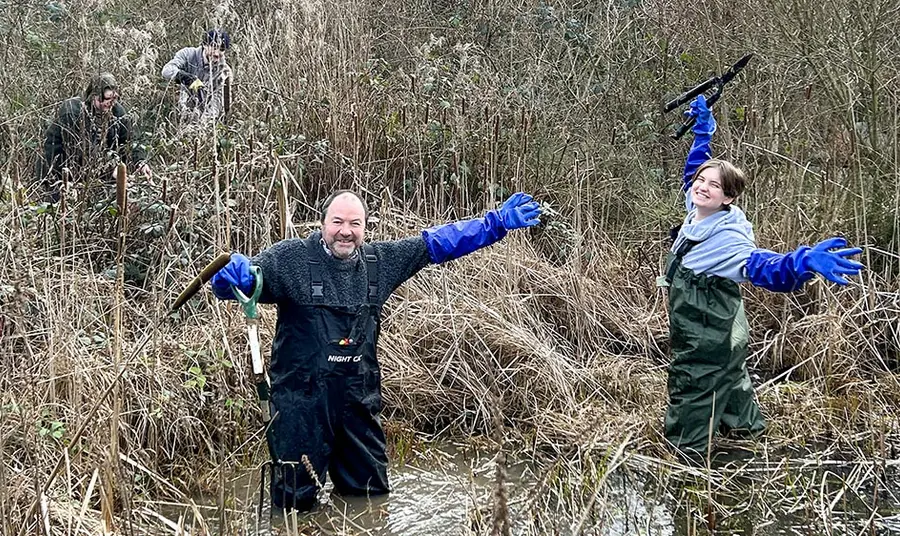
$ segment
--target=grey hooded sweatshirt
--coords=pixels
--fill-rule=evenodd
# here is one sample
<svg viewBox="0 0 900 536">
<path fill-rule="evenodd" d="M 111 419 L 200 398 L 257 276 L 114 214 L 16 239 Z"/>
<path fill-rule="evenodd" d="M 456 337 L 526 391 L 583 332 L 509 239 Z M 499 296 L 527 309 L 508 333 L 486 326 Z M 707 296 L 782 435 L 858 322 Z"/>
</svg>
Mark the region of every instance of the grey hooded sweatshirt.
<svg viewBox="0 0 900 536">
<path fill-rule="evenodd" d="M 224 57 L 217 63 L 213 64 L 209 63 L 204 56 L 202 47 L 185 47 L 178 51 L 175 55 L 162 69 L 162 76 L 166 79 L 180 84 L 179 105 L 183 111 L 195 111 L 199 113 L 203 120 L 216 119 L 224 113 L 224 90 L 225 80 L 231 76 L 231 70 Z M 197 78 L 204 84 L 198 91 L 192 91 L 188 88 Z"/>
</svg>

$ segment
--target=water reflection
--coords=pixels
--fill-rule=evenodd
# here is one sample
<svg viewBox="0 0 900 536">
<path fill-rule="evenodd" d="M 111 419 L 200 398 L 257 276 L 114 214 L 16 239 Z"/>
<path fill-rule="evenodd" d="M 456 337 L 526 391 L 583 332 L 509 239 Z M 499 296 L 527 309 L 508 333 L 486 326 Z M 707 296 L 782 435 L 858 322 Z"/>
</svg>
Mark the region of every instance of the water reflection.
<svg viewBox="0 0 900 536">
<path fill-rule="evenodd" d="M 578 526 L 584 535 L 621 536 L 640 534 L 679 536 L 707 533 L 775 535 L 788 534 L 900 534 L 900 463 L 894 460 L 839 459 L 833 451 L 828 459 L 797 452 L 753 452 L 721 457 L 710 470 L 682 466 L 630 452 L 627 463 L 605 476 L 602 459 L 575 458 L 540 464 L 525 460 L 510 464 L 505 479 L 513 535 L 573 534 Z M 333 493 L 330 484 L 320 493 L 321 505 L 312 513 L 284 517 L 266 508 L 259 517 L 256 510 L 260 485 L 259 470 L 242 472 L 229 482 L 225 495 L 234 498 L 226 515 L 226 531 L 210 530 L 210 534 L 275 534 L 346 534 L 384 536 L 490 534 L 495 472 L 493 451 L 444 443 L 431 443 L 402 460 L 395 455 L 389 472 L 394 492 L 384 497 L 343 497 Z M 199 506 L 210 526 L 215 526 L 216 508 Z M 184 510 L 171 517 L 192 523 L 190 513 Z M 214 506 L 215 499 L 195 498 L 196 502 Z"/>
<path fill-rule="evenodd" d="M 495 474 L 494 458 L 481 452 L 450 444 L 431 444 L 427 450 L 402 463 L 393 462 L 390 471 L 393 493 L 382 497 L 344 497 L 332 492 L 330 484 L 326 484 L 320 507 L 311 514 L 285 519 L 277 512 L 272 516 L 271 533 L 291 532 L 295 526 L 315 528 L 328 532 L 391 536 L 490 534 Z M 664 500 L 647 501 L 647 475 L 621 472 L 613 478 L 600 500 L 590 511 L 583 526 L 585 535 L 596 534 L 622 536 L 649 532 L 661 536 L 674 536 L 675 521 Z M 543 479 L 546 469 L 529 462 L 516 462 L 507 467 L 506 479 L 512 534 L 572 534 L 584 504 L 573 505 Z M 540 497 L 536 499 L 534 491 L 536 485 L 541 485 Z"/>
<path fill-rule="evenodd" d="M 336 530 L 350 529 L 357 533 L 370 534 L 374 536 L 405 536 L 429 534 L 457 534 L 478 515 L 478 505 L 491 504 L 487 497 L 493 486 L 493 464 L 490 458 L 472 458 L 473 451 L 451 444 L 430 445 L 426 452 L 414 454 L 402 463 L 394 461 L 388 470 L 393 492 L 385 497 L 345 497 L 332 492 L 332 486 L 328 482 L 320 496 L 322 503 L 313 513 L 298 517 L 297 522 L 301 527 L 305 524 Z M 529 480 L 533 481 L 528 464 L 518 463 L 508 469 L 509 488 L 529 487 Z M 285 519 L 276 511 L 272 517 L 272 530 L 277 533 L 278 527 L 293 525 L 293 519 Z M 258 488 L 256 481 L 247 484 Z"/>
</svg>

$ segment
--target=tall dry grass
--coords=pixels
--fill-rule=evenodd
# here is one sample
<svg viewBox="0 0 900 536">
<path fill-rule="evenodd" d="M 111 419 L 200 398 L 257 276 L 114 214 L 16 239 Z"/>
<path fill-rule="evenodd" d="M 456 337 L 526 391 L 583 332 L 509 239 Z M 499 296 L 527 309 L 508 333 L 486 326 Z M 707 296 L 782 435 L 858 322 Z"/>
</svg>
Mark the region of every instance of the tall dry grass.
<svg viewBox="0 0 900 536">
<path fill-rule="evenodd" d="M 259 462 L 264 454 L 247 368 L 240 311 L 204 295 L 175 317 L 166 313 L 171 300 L 201 266 L 223 248 L 254 253 L 282 237 L 306 233 L 316 201 L 338 186 L 365 191 L 379 220 L 371 231 L 375 240 L 407 236 L 430 224 L 479 213 L 518 188 L 535 193 L 554 212 L 540 231 L 515 233 L 502 243 L 444 267 L 429 268 L 402 288 L 387 309 L 381 350 L 388 418 L 394 428 L 451 437 L 490 433 L 499 414 L 506 445 L 529 446 L 528 456 L 548 461 L 542 491 L 530 499 L 533 533 L 557 527 L 552 508 L 565 505 L 579 531 L 602 518 L 611 506 L 593 492 L 610 487 L 611 468 L 665 468 L 658 491 L 697 478 L 707 500 L 683 499 L 706 513 L 739 508 L 717 500 L 735 485 L 726 472 L 673 469 L 660 437 L 667 355 L 665 296 L 655 287 L 670 225 L 681 219 L 677 180 L 688 142 L 672 142 L 659 102 L 753 50 L 757 56 L 717 107 L 716 151 L 749 171 L 752 184 L 740 203 L 755 224 L 759 245 L 783 251 L 839 232 L 865 247 L 866 272 L 845 289 L 816 281 L 799 294 L 777 295 L 747 288 L 747 306 L 753 332 L 750 364 L 770 426 L 765 453 L 801 444 L 851 453 L 869 473 L 850 475 L 847 486 L 884 479 L 885 461 L 897 459 L 900 344 L 900 186 L 898 178 L 898 9 L 894 2 L 841 0 L 827 7 L 809 1 L 687 2 L 525 3 L 307 1 L 188 3 L 180 11 L 163 2 L 87 1 L 14 4 L 0 14 L 0 147 L 2 274 L 0 278 L 0 412 L 0 528 L 3 533 L 75 534 L 77 525 L 123 530 L 163 514 L 138 502 L 149 497 L 189 502 L 196 493 L 217 489 L 224 470 Z M 132 184 L 122 267 L 130 284 L 116 288 L 116 220 L 110 215 L 111 191 L 83 190 L 58 212 L 41 205 L 30 175 L 44 120 L 99 69 L 114 71 L 154 153 L 155 182 Z M 229 123 L 213 133 L 181 136 L 172 122 L 173 89 L 159 81 L 158 71 L 171 54 L 213 24 L 225 24 L 234 34 L 235 101 Z M 814 482 L 800 482 L 769 502 L 790 509 L 830 502 L 834 495 L 816 494 Z M 736 470 L 755 484 L 770 486 L 792 472 L 778 465 L 757 483 L 753 466 Z M 263 340 L 271 338 L 275 311 L 263 312 Z M 227 524 L 239 525 L 240 515 L 219 509 Z"/>
</svg>

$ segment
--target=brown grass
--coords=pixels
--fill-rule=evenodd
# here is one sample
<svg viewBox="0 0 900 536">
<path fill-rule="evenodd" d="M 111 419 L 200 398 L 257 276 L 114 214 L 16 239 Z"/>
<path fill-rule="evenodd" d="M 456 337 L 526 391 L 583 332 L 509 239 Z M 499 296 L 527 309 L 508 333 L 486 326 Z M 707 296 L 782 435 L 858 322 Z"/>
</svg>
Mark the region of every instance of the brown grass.
<svg viewBox="0 0 900 536">
<path fill-rule="evenodd" d="M 518 188 L 535 193 L 555 214 L 540 231 L 515 233 L 492 248 L 417 275 L 388 304 L 382 339 L 386 414 L 397 445 L 408 435 L 476 439 L 502 427 L 503 457 L 533 459 L 542 471 L 537 493 L 507 496 L 512 532 L 598 531 L 614 513 L 614 485 L 650 472 L 649 496 L 673 495 L 683 533 L 733 521 L 762 502 L 758 520 L 796 511 L 834 534 L 836 501 L 886 487 L 900 447 L 900 381 L 900 180 L 897 9 L 893 2 L 776 2 L 541 4 L 436 2 L 299 2 L 189 3 L 181 13 L 165 3 L 117 1 L 15 6 L 0 15 L 1 66 L 0 101 L 0 297 L 0 532 L 71 534 L 105 525 L 126 533 L 141 523 L 210 531 L 204 520 L 219 518 L 238 532 L 246 516 L 224 505 L 211 514 L 191 498 L 222 489 L 222 474 L 258 463 L 265 454 L 252 392 L 240 309 L 202 294 L 173 317 L 166 312 L 179 291 L 223 248 L 253 254 L 289 233 L 306 234 L 316 201 L 338 186 L 365 191 L 379 220 L 371 232 L 375 240 L 407 236 L 431 224 L 478 214 Z M 866 273 L 844 289 L 818 280 L 788 297 L 748 288 L 745 294 L 753 333 L 750 364 L 770 426 L 752 461 L 699 469 L 680 466 L 666 453 L 660 433 L 668 346 L 665 296 L 654 284 L 666 247 L 665 232 L 681 216 L 676 184 L 687 144 L 665 138 L 671 118 L 658 115 L 658 102 L 752 50 L 757 56 L 717 106 L 716 150 L 751 173 L 751 186 L 742 200 L 762 246 L 783 251 L 839 233 L 865 248 Z M 44 212 L 29 176 L 44 120 L 100 66 L 115 73 L 154 150 L 155 184 L 129 183 L 127 235 L 118 260 L 111 188 L 76 186 L 59 212 Z M 172 88 L 154 83 L 164 60 L 214 22 L 226 23 L 235 35 L 235 99 L 231 122 L 211 135 L 179 135 L 171 122 Z M 827 486 L 820 471 L 839 455 L 848 471 L 841 486 Z M 179 501 L 185 519 L 170 519 L 144 499 Z M 263 308 L 262 340 L 271 341 L 275 310 Z M 130 285 L 102 275 L 118 263 Z M 870 529 L 881 516 L 872 492 Z M 366 530 L 344 522 L 339 529 L 356 533 Z"/>
</svg>

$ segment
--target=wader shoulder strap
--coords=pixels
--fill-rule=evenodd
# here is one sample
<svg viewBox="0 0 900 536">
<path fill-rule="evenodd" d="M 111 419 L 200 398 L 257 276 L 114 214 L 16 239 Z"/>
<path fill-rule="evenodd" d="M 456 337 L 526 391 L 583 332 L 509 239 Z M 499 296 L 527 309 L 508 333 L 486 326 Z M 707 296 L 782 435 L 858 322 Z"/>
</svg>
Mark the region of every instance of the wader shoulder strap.
<svg viewBox="0 0 900 536">
<path fill-rule="evenodd" d="M 306 240 L 306 245 L 311 287 L 311 297 L 314 302 L 322 302 L 324 297 L 323 290 L 322 263 L 320 259 L 321 253 L 316 250 L 317 246 L 321 251 L 321 245 L 315 242 L 311 238 Z"/>
<path fill-rule="evenodd" d="M 364 243 L 362 247 L 362 252 L 366 265 L 368 284 L 368 302 L 373 304 L 378 302 L 378 279 L 379 273 L 378 260 L 374 249 L 369 243 Z"/>
<path fill-rule="evenodd" d="M 666 281 L 671 284 L 678 266 L 680 266 L 683 258 L 688 252 L 701 242 L 687 239 L 679 246 L 674 255 L 674 259 L 669 264 L 666 276 Z"/>
</svg>

